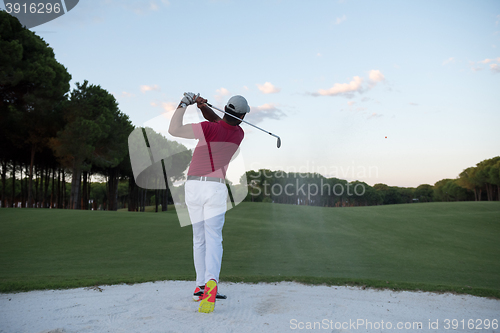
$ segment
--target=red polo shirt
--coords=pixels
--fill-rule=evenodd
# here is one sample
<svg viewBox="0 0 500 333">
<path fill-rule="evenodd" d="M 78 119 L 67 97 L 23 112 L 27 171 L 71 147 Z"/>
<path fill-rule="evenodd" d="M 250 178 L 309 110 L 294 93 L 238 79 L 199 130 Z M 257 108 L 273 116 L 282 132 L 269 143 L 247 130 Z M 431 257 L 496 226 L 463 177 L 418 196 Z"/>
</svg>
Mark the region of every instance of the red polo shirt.
<svg viewBox="0 0 500 333">
<path fill-rule="evenodd" d="M 244 133 L 239 125 L 234 126 L 227 124 L 225 121 L 221 120 L 217 122 L 209 122 L 207 121 L 195 124 L 192 124 L 194 135 L 199 141 L 194 151 L 191 163 L 188 171 L 188 175 L 199 176 L 204 176 L 215 177 L 224 179 L 229 162 L 239 146 L 244 137 Z"/>
</svg>

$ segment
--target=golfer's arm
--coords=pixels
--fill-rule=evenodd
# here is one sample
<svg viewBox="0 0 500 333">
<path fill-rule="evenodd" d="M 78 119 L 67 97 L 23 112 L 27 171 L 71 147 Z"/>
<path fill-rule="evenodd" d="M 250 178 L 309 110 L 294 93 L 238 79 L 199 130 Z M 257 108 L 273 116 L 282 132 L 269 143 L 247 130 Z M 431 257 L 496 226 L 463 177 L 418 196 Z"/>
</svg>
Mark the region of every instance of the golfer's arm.
<svg viewBox="0 0 500 333">
<path fill-rule="evenodd" d="M 179 106 L 175 111 L 170 123 L 169 129 L 169 133 L 174 136 L 179 137 L 190 139 L 195 139 L 194 133 L 192 129 L 192 124 L 187 124 L 183 125 L 183 119 L 186 108 Z"/>
<path fill-rule="evenodd" d="M 200 109 L 205 119 L 211 122 L 217 122 L 221 120 L 221 118 L 209 107 L 205 105 L 202 105 Z"/>
</svg>

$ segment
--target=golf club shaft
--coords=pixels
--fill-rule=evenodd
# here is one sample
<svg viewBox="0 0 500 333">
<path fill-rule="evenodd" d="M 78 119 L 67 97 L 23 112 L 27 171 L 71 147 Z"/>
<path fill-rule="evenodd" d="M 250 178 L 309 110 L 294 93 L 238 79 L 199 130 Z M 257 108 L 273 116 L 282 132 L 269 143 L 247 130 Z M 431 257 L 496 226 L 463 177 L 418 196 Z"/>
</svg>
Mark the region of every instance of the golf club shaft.
<svg viewBox="0 0 500 333">
<path fill-rule="evenodd" d="M 211 105 L 212 104 L 206 103 L 204 103 L 208 106 L 226 114 L 249 125 L 262 131 L 269 134 L 270 135 L 276 137 L 278 140 L 278 149 L 281 144 L 281 139 L 276 135 L 261 128 L 246 121 L 241 119 L 238 117 L 226 112 L 225 111 Z"/>
</svg>

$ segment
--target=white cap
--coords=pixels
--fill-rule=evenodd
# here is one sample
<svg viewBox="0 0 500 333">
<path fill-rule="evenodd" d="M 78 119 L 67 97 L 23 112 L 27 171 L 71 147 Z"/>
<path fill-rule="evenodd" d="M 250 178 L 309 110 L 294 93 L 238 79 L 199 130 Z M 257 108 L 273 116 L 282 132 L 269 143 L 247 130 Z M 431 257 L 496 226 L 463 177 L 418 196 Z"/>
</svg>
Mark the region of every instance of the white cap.
<svg viewBox="0 0 500 333">
<path fill-rule="evenodd" d="M 246 99 L 242 96 L 238 95 L 235 95 L 229 99 L 226 105 L 229 109 L 237 113 L 248 113 L 250 112 L 250 108 L 248 104 Z"/>
</svg>

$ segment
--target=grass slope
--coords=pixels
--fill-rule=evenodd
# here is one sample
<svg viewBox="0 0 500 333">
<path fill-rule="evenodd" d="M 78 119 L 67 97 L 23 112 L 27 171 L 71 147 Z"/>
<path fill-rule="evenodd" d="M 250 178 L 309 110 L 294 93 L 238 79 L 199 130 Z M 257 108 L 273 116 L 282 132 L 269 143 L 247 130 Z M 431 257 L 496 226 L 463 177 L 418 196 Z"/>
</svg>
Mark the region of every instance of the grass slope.
<svg viewBox="0 0 500 333">
<path fill-rule="evenodd" d="M 224 231 L 224 252 L 221 280 L 250 282 L 292 280 L 308 283 L 344 284 L 399 289 L 416 289 L 434 291 L 453 291 L 500 298 L 500 241 L 500 202 L 460 202 L 398 205 L 346 208 L 327 208 L 258 203 L 243 203 L 227 213 Z M 180 228 L 174 211 L 151 214 L 124 212 L 80 211 L 35 209 L 0 209 L 0 291 L 7 291 L 86 286 L 99 284 L 128 283 L 169 279 L 193 279 L 191 227 Z"/>
</svg>

